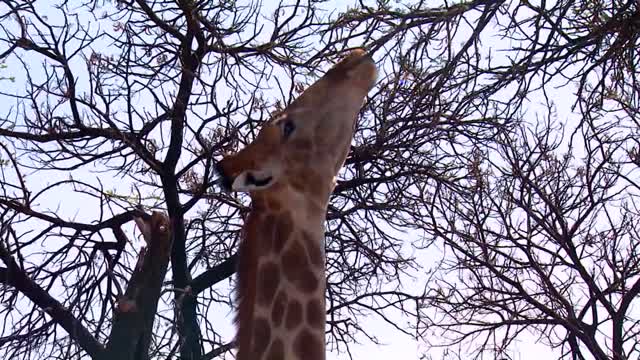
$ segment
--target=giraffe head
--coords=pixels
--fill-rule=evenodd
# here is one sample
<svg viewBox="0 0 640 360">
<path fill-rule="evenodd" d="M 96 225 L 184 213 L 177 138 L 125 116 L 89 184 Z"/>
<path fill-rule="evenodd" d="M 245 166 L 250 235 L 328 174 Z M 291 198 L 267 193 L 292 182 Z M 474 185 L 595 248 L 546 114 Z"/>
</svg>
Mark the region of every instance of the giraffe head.
<svg viewBox="0 0 640 360">
<path fill-rule="evenodd" d="M 374 62 L 365 51 L 359 49 L 354 51 L 328 71 L 324 76 L 307 89 L 281 113 L 264 124 L 254 141 L 235 154 L 226 157 L 216 164 L 216 168 L 221 177 L 223 185 L 227 190 L 252 193 L 263 192 L 276 192 L 284 188 L 290 188 L 307 193 L 328 194 L 332 191 L 333 179 L 345 160 L 349 149 L 356 118 L 366 95 L 375 83 L 377 72 Z"/>
</svg>

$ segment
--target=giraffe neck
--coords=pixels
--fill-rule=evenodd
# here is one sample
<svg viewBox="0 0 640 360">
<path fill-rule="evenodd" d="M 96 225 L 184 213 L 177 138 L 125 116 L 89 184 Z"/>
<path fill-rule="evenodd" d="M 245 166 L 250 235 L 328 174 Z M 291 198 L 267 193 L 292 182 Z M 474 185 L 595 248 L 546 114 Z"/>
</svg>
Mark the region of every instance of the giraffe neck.
<svg viewBox="0 0 640 360">
<path fill-rule="evenodd" d="M 325 272 L 323 216 L 317 220 L 287 209 L 267 210 L 259 204 L 255 204 L 245 223 L 244 236 L 240 246 L 238 270 L 238 291 L 239 304 L 237 316 L 238 333 L 236 339 L 238 347 L 237 360 L 325 360 Z"/>
</svg>

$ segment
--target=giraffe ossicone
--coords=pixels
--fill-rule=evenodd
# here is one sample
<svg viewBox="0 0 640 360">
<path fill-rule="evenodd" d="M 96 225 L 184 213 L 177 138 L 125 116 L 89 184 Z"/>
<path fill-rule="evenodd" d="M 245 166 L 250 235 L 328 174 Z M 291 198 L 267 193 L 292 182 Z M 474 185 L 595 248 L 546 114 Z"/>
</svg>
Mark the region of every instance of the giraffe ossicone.
<svg viewBox="0 0 640 360">
<path fill-rule="evenodd" d="M 325 277 L 324 224 L 329 198 L 335 186 L 335 177 L 345 161 L 352 140 L 355 122 L 367 94 L 374 85 L 377 77 L 377 70 L 374 62 L 364 50 L 356 49 L 349 54 L 306 90 L 277 116 L 264 124 L 254 141 L 238 152 L 224 158 L 215 166 L 227 190 L 249 192 L 251 199 L 251 210 L 244 224 L 238 259 L 237 307 L 236 320 L 237 360 L 325 360 Z"/>
</svg>

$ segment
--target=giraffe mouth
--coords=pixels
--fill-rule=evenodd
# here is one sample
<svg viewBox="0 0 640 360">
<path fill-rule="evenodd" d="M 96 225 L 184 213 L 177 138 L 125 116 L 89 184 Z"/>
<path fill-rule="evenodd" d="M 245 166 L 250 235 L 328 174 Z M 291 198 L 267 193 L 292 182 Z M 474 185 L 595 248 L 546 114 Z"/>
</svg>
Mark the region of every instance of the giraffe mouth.
<svg viewBox="0 0 640 360">
<path fill-rule="evenodd" d="M 269 183 L 273 180 L 273 176 L 267 176 L 263 178 L 257 178 L 252 172 L 248 172 L 245 179 L 245 185 L 249 186 L 253 185 L 259 187 L 263 187 L 269 185 Z"/>
<path fill-rule="evenodd" d="M 266 189 L 273 184 L 274 178 L 271 173 L 267 171 L 251 170 L 246 170 L 237 175 L 233 180 L 230 187 L 232 191 L 246 192 Z"/>
<path fill-rule="evenodd" d="M 266 189 L 274 183 L 274 176 L 270 171 L 250 170 L 245 170 L 234 176 L 228 176 L 218 164 L 216 164 L 216 171 L 219 177 L 215 182 L 220 185 L 223 191 L 228 192 L 236 191 L 239 192 L 245 192 Z"/>
</svg>

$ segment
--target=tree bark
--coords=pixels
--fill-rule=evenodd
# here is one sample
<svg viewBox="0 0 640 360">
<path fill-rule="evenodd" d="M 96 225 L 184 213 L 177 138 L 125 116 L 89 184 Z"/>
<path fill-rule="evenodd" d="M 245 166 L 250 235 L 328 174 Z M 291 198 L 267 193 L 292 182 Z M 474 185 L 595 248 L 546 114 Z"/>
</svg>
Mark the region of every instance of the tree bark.
<svg viewBox="0 0 640 360">
<path fill-rule="evenodd" d="M 114 359 L 125 360 L 144 360 L 149 359 L 149 347 L 153 329 L 153 324 L 162 285 L 168 266 L 171 250 L 171 231 L 170 222 L 167 216 L 155 211 L 151 216 L 135 219 L 148 245 L 140 253 L 138 262 L 124 295 L 119 300 L 115 310 L 112 328 L 107 346 L 100 360 Z"/>
</svg>

